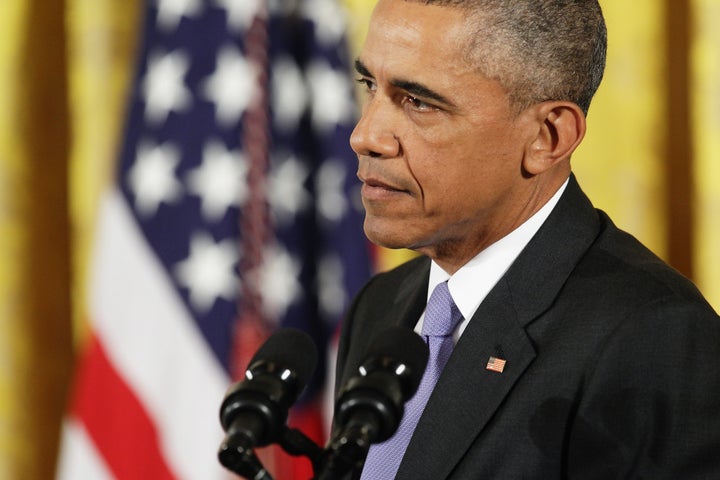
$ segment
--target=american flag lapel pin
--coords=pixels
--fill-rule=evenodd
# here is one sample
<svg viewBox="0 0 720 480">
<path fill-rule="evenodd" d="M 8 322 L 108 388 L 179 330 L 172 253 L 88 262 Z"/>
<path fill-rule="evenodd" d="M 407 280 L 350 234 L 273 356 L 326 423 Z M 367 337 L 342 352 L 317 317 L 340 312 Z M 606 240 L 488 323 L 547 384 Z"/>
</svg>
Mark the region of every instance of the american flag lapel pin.
<svg viewBox="0 0 720 480">
<path fill-rule="evenodd" d="M 488 360 L 486 367 L 487 370 L 494 371 L 499 373 L 503 372 L 506 364 L 506 360 L 492 356 Z"/>
</svg>

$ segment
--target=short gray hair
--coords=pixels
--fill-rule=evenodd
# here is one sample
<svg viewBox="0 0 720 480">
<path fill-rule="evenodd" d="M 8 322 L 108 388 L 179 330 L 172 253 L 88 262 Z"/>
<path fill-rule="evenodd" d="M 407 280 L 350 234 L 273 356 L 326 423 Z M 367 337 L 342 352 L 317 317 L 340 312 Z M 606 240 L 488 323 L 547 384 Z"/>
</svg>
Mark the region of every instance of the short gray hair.
<svg viewBox="0 0 720 480">
<path fill-rule="evenodd" d="M 466 9 L 475 33 L 468 46 L 468 60 L 477 65 L 481 73 L 500 82 L 507 91 L 513 104 L 520 111 L 535 103 L 550 100 L 573 101 L 587 114 L 592 99 L 603 77 L 607 45 L 607 30 L 598 0 L 415 0 L 429 5 L 448 6 Z"/>
</svg>

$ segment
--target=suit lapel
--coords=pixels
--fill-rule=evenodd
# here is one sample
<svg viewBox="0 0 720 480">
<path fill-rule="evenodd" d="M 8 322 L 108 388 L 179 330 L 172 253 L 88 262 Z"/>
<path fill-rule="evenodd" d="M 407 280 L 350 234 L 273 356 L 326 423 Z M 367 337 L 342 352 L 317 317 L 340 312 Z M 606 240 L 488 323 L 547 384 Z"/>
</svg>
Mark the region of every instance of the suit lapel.
<svg viewBox="0 0 720 480">
<path fill-rule="evenodd" d="M 549 308 L 577 262 L 598 233 L 597 214 L 572 177 L 571 181 L 557 206 L 548 219 L 508 271 L 483 301 L 457 344 L 449 361 L 435 388 L 406 452 L 396 478 L 410 480 L 427 479 L 438 480 L 447 478 L 536 356 L 525 327 Z M 507 361 L 502 373 L 486 369 L 490 357 L 502 358 Z"/>
</svg>

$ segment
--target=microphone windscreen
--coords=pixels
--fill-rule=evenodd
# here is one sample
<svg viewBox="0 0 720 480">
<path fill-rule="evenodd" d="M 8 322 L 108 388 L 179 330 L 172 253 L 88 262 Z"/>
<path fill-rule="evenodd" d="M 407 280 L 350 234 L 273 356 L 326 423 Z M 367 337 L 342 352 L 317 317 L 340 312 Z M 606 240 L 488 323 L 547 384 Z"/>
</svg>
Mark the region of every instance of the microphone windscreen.
<svg viewBox="0 0 720 480">
<path fill-rule="evenodd" d="M 318 358 L 316 346 L 308 334 L 300 330 L 292 328 L 283 328 L 271 335 L 255 354 L 250 362 L 250 366 L 259 361 L 272 362 L 295 372 L 297 379 L 298 385 L 302 386 L 306 385 L 316 366 Z"/>
<path fill-rule="evenodd" d="M 366 360 L 387 358 L 406 365 L 408 369 L 406 382 L 414 392 L 422 378 L 428 360 L 429 352 L 428 347 L 423 338 L 411 329 L 406 327 L 391 327 L 378 335 L 367 353 Z"/>
</svg>

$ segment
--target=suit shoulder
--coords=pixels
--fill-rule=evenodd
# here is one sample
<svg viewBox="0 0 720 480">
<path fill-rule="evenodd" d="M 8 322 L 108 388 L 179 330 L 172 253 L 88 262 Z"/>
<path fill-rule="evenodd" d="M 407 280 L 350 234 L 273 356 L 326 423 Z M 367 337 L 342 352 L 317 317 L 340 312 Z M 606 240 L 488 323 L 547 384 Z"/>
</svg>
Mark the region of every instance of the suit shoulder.
<svg viewBox="0 0 720 480">
<path fill-rule="evenodd" d="M 621 297 L 628 304 L 650 303 L 672 301 L 697 304 L 712 311 L 712 309 L 692 281 L 687 278 L 656 255 L 632 235 L 616 227 L 605 213 L 600 212 L 603 228 L 595 243 L 588 251 L 577 266 L 576 273 L 582 278 L 600 283 L 606 288 L 598 289 L 611 296 Z M 607 301 L 620 300 L 608 298 Z"/>
</svg>

